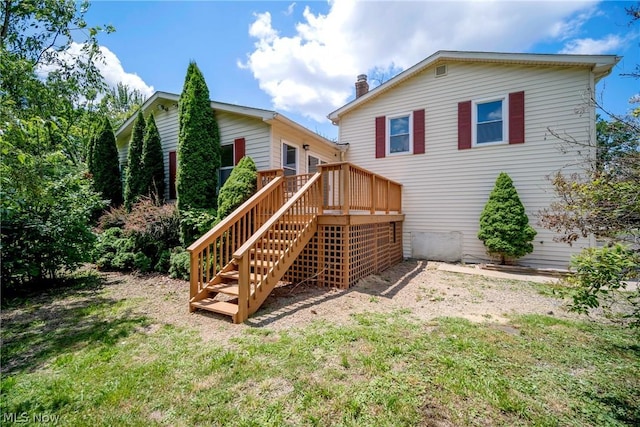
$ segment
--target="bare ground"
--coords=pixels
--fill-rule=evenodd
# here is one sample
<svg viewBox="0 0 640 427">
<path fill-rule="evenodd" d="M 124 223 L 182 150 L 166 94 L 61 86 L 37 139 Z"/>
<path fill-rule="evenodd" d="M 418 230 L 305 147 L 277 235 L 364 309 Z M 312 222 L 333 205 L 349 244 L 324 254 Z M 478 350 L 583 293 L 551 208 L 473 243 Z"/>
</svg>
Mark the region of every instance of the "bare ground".
<svg viewBox="0 0 640 427">
<path fill-rule="evenodd" d="M 363 312 L 387 313 L 404 310 L 419 319 L 428 320 L 443 316 L 462 317 L 475 322 L 493 323 L 508 328 L 510 314 L 542 314 L 575 319 L 577 314 L 569 313 L 564 306 L 565 301 L 547 293 L 543 295 L 536 283 L 555 281 L 545 277 L 513 275 L 447 264 L 414 260 L 407 260 L 378 275 L 370 276 L 348 290 L 321 288 L 311 283 L 277 288 L 258 311 L 243 325 L 233 325 L 228 317 L 204 311 L 188 313 L 188 283 L 163 276 L 137 276 L 117 273 L 102 273 L 107 282 L 102 291 L 104 296 L 114 300 L 133 299 L 140 301 L 136 306 L 137 314 L 154 318 L 155 328 L 165 324 L 198 329 L 204 340 L 213 340 L 222 344 L 249 328 L 267 328 L 275 330 L 304 326 L 312 321 L 321 319 L 334 324 L 344 324 L 352 321 L 351 314 Z"/>
</svg>

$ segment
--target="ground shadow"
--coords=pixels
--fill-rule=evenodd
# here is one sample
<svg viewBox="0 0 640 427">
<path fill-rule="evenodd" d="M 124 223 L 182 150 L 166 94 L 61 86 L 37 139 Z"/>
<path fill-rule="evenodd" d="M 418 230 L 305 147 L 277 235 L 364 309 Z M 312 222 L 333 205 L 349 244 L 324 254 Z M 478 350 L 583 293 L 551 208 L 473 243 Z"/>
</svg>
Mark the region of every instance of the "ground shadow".
<svg viewBox="0 0 640 427">
<path fill-rule="evenodd" d="M 258 311 L 244 323 L 252 327 L 263 327 L 293 314 L 299 311 L 311 308 L 321 303 L 342 297 L 349 293 L 357 292 L 381 298 L 391 299 L 427 267 L 427 261 L 417 260 L 407 260 L 393 266 L 377 275 L 373 275 L 360 281 L 354 286 L 345 290 L 318 287 L 311 285 L 298 285 L 276 288 Z M 393 283 L 388 279 L 391 273 L 397 274 L 401 272 L 403 277 Z"/>
<path fill-rule="evenodd" d="M 45 293 L 29 297 L 24 295 L 11 301 L 2 311 L 2 344 L 0 352 L 0 359 L 4 374 L 20 371 L 35 371 L 59 355 L 86 347 L 105 345 L 113 345 L 139 328 L 145 326 L 150 322 L 146 317 L 138 315 L 127 309 L 120 310 L 116 308 L 122 301 L 105 297 L 98 292 L 105 284 L 104 279 L 98 277 L 83 285 L 78 284 L 57 289 L 48 289 Z"/>
</svg>

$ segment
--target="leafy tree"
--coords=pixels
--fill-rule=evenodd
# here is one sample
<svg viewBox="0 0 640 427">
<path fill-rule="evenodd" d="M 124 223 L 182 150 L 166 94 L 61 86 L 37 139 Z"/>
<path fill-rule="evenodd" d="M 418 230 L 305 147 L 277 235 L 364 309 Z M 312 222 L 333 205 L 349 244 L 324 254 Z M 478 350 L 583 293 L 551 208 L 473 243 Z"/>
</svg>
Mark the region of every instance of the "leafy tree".
<svg viewBox="0 0 640 427">
<path fill-rule="evenodd" d="M 221 220 L 231 213 L 254 194 L 256 190 L 257 176 L 257 169 L 255 164 L 251 157 L 245 156 L 238 163 L 232 171 L 229 177 L 221 189 L 218 200 L 218 219 Z"/>
<path fill-rule="evenodd" d="M 216 195 L 218 171 L 220 166 L 220 145 L 218 127 L 214 112 L 210 107 L 209 91 L 203 76 L 195 62 L 191 62 L 188 68 L 183 89 L 179 102 L 179 117 L 178 162 L 180 166 L 177 172 L 177 204 L 180 211 L 192 209 L 210 209 L 216 207 Z"/>
<path fill-rule="evenodd" d="M 99 106 L 99 112 L 109 115 L 114 128 L 115 129 L 119 128 L 126 120 L 133 113 L 141 107 L 146 98 L 140 90 L 132 88 L 125 83 L 119 82 L 115 88 L 110 88 L 101 100 Z"/>
<path fill-rule="evenodd" d="M 91 187 L 91 181 L 59 151 L 37 157 L 5 150 L 11 144 L 3 137 L 0 144 L 5 155 L 0 165 L 0 175 L 2 182 L 0 189 L 0 219 L 2 223 L 0 230 L 2 246 L 1 279 L 2 289 L 7 290 L 34 279 L 55 278 L 62 272 L 73 269 L 87 261 L 94 239 L 90 224 L 90 220 L 95 211 L 105 207 L 100 197 Z M 14 143 L 17 135 L 12 135 Z"/>
<path fill-rule="evenodd" d="M 122 190 L 122 186 L 120 176 L 118 155 L 115 138 L 109 119 L 105 117 L 102 121 L 101 126 L 95 138 L 92 161 L 94 172 L 93 176 L 95 189 L 106 199 L 110 200 L 110 206 L 118 206 L 123 203 Z"/>
<path fill-rule="evenodd" d="M 608 112 L 592 97 L 588 106 L 602 111 L 611 118 L 607 121 L 599 117 L 596 126 L 596 147 L 589 141 L 582 141 L 559 135 L 550 128 L 551 133 L 559 139 L 561 148 L 566 145 L 579 148 L 581 153 L 590 153 L 583 156 L 583 172 L 568 175 L 560 171 L 552 177 L 557 200 L 540 213 L 541 225 L 559 234 L 557 240 L 572 244 L 580 237 L 594 236 L 605 245 L 595 248 L 587 248 L 572 259 L 572 268 L 576 274 L 568 281 L 574 288 L 572 310 L 582 312 L 600 306 L 606 309 L 610 307 L 612 301 L 611 297 L 627 287 L 627 280 L 640 276 L 640 183 L 640 100 L 631 98 L 632 107 L 628 115 L 620 116 Z M 640 327 L 640 288 L 623 296 L 631 303 L 630 325 Z M 640 18 L 640 2 L 626 9 L 632 24 Z M 636 64 L 636 72 L 626 75 L 635 78 L 640 78 Z M 597 154 L 595 163 L 590 155 L 594 150 Z"/>
<path fill-rule="evenodd" d="M 142 164 L 145 188 L 143 193 L 160 202 L 164 201 L 164 192 L 165 186 L 163 153 L 160 136 L 152 113 L 147 120 L 143 146 L 142 159 Z"/>
<path fill-rule="evenodd" d="M 495 185 L 483 210 L 480 217 L 480 229 L 477 237 L 482 240 L 489 254 L 499 256 L 502 264 L 505 263 L 506 258 L 519 258 L 533 251 L 532 241 L 537 233 L 529 224 L 528 216 L 509 175 L 501 171 L 496 181 Z"/>
<path fill-rule="evenodd" d="M 142 112 L 140 109 L 134 122 L 132 133 L 128 148 L 128 154 L 127 161 L 128 165 L 125 176 L 125 183 L 124 196 L 125 206 L 129 211 L 132 205 L 139 197 L 145 193 L 146 187 L 145 179 L 142 161 L 142 157 L 146 123 Z"/>
<path fill-rule="evenodd" d="M 73 0 L 41 0 L 19 1 L 6 0 L 0 3 L 0 124 L 0 150 L 2 157 L 0 164 L 0 205 L 2 244 L 2 288 L 6 289 L 30 280 L 55 276 L 84 262 L 93 242 L 90 220 L 95 211 L 104 207 L 100 196 L 92 190 L 92 184 L 85 170 L 84 160 L 86 155 L 96 116 L 89 108 L 96 94 L 104 90 L 105 85 L 95 62 L 100 56 L 97 36 L 103 28 L 88 26 L 84 18 L 89 3 L 78 3 Z M 109 32 L 114 29 L 109 26 L 104 29 Z"/>
</svg>

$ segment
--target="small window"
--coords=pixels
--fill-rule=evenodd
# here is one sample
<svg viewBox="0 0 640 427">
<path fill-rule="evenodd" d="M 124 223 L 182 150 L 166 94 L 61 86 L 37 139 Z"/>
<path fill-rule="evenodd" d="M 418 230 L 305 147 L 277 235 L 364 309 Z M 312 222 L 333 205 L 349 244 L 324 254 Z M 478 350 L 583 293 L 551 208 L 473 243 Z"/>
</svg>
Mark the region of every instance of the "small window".
<svg viewBox="0 0 640 427">
<path fill-rule="evenodd" d="M 473 128 L 474 136 L 474 144 L 481 145 L 495 143 L 501 143 L 506 141 L 507 129 L 507 120 L 505 120 L 504 114 L 507 109 L 506 103 L 506 98 L 488 100 L 474 102 L 473 116 L 474 120 Z"/>
<path fill-rule="evenodd" d="M 226 181 L 229 177 L 233 169 L 234 165 L 234 148 L 232 144 L 228 145 L 221 145 L 221 165 L 219 173 L 219 186 L 221 187 Z"/>
<path fill-rule="evenodd" d="M 388 154 L 399 154 L 411 152 L 411 114 L 402 116 L 388 118 L 388 135 L 387 146 Z"/>
<path fill-rule="evenodd" d="M 297 148 L 293 146 L 283 143 L 282 162 L 282 168 L 283 166 L 285 176 L 291 176 L 297 174 Z"/>
</svg>

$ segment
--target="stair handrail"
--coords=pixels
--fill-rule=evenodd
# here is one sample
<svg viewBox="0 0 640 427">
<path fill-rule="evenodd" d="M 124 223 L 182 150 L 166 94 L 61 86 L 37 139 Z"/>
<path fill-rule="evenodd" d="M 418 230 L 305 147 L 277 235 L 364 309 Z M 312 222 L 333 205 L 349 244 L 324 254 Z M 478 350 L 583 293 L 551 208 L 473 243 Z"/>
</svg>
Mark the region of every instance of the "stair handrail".
<svg viewBox="0 0 640 427">
<path fill-rule="evenodd" d="M 227 234 L 233 229 L 242 226 L 246 228 L 250 225 L 248 215 L 252 215 L 255 208 L 268 198 L 274 198 L 278 199 L 275 206 L 279 206 L 282 202 L 283 194 L 282 188 L 284 179 L 282 176 L 277 176 L 219 223 L 189 246 L 187 250 L 190 254 L 190 299 L 197 294 L 231 261 L 233 253 L 238 245 L 245 240 L 238 237 L 228 238 L 223 243 L 227 246 L 224 251 L 220 250 L 221 259 L 217 259 L 217 241 L 223 242 L 223 238 Z M 212 258 L 210 246 L 214 245 L 214 253 Z M 271 216 L 271 212 L 267 213 Z"/>
<path fill-rule="evenodd" d="M 240 276 L 238 302 L 240 319 L 246 318 L 250 294 L 251 282 L 249 275 L 249 259 L 251 250 L 257 248 L 257 244 L 264 239 L 269 232 L 286 216 L 294 209 L 302 221 L 298 222 L 288 221 L 281 224 L 298 225 L 300 229 L 296 238 L 297 240 L 300 234 L 313 219 L 317 217 L 322 208 L 321 183 L 322 175 L 318 171 L 274 214 L 241 246 L 232 254 L 238 265 Z M 261 261 L 266 265 L 279 262 L 280 256 L 276 257 L 273 252 L 269 258 Z M 254 292 L 257 292 L 262 280 L 259 275 L 255 282 Z M 310 203 L 303 203 L 306 198 L 310 198 Z M 273 271 L 275 267 L 271 267 L 269 273 Z"/>
</svg>

